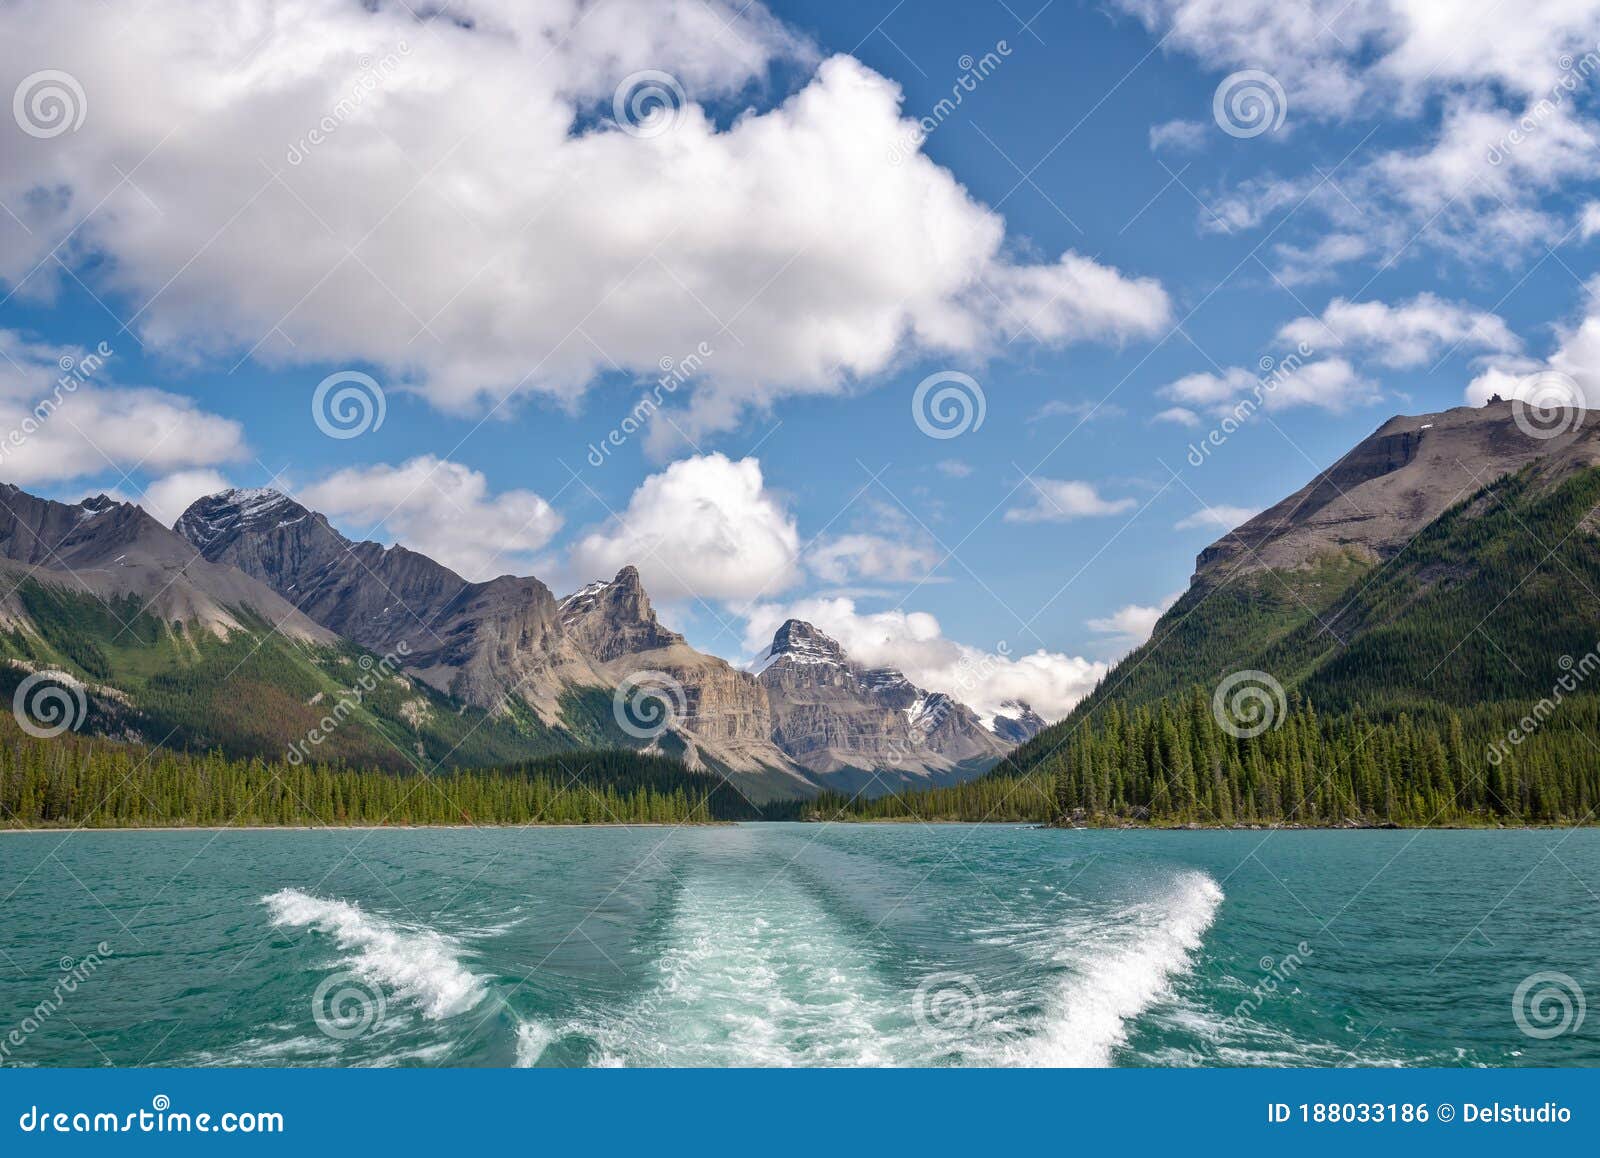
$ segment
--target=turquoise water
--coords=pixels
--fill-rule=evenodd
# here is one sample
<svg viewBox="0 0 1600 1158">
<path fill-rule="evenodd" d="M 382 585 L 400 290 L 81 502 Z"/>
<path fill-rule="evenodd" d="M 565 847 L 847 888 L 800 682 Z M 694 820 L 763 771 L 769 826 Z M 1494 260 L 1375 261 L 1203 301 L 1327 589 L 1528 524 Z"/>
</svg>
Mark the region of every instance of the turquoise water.
<svg viewBox="0 0 1600 1158">
<path fill-rule="evenodd" d="M 793 825 L 706 828 L 20 834 L 0 836 L 0 1033 L 11 1065 L 1173 1065 L 1563 1065 L 1600 1063 L 1600 1010 L 1579 1021 L 1578 989 L 1600 997 L 1600 832 L 1063 832 L 1004 827 Z"/>
</svg>

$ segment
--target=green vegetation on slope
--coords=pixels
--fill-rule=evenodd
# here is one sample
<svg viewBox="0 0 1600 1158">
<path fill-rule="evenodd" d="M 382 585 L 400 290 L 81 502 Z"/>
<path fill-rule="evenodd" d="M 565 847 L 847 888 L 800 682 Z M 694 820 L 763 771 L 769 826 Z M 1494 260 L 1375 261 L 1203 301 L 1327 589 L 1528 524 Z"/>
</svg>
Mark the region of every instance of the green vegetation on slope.
<svg viewBox="0 0 1600 1158">
<path fill-rule="evenodd" d="M 259 617 L 238 608 L 232 612 L 245 628 L 224 639 L 206 630 L 156 619 L 131 598 L 108 601 L 27 580 L 16 593 L 35 630 L 0 631 L 0 659 L 17 659 L 39 668 L 59 668 L 86 681 L 126 693 L 126 704 L 116 697 L 96 697 L 89 722 L 91 730 L 196 751 L 217 749 L 230 756 L 279 759 L 314 730 L 327 733 L 313 754 L 318 761 L 403 770 L 435 766 L 477 767 L 570 750 L 583 743 L 616 745 L 625 739 L 614 727 L 586 726 L 583 736 L 545 725 L 517 701 L 495 715 L 458 703 L 420 681 L 404 677 L 353 645 L 315 646 L 288 639 Z M 27 670 L 0 666 L 0 693 L 9 698 Z M 324 729 L 322 721 L 336 711 L 338 727 Z"/>
<path fill-rule="evenodd" d="M 1022 773 L 998 773 L 962 786 L 846 804 L 837 798 L 818 802 L 817 814 L 869 819 L 1068 821 L 1102 825 L 1132 823 L 1217 825 L 1295 823 L 1309 826 L 1391 824 L 1404 826 L 1593 823 L 1600 798 L 1600 751 L 1590 737 L 1600 733 L 1600 695 L 1584 693 L 1545 703 L 1507 703 L 1460 712 L 1443 708 L 1422 719 L 1401 712 L 1393 721 L 1375 721 L 1359 708 L 1329 716 L 1294 698 L 1279 724 L 1255 738 L 1238 738 L 1218 725 L 1207 690 L 1196 687 L 1189 696 L 1128 708 L 1114 703 Z M 1507 741 L 1514 728 L 1527 738 Z"/>
<path fill-rule="evenodd" d="M 1482 489 L 1423 529 L 1396 558 L 1376 567 L 1333 555 L 1295 572 L 1246 572 L 1193 587 L 1162 619 L 1151 642 L 1128 656 L 1070 716 L 1016 749 L 988 778 L 960 788 L 852 804 L 851 816 L 978 819 L 1071 819 L 1089 823 L 1392 823 L 1401 824 L 1589 823 L 1600 796 L 1600 681 L 1587 685 L 1600 643 L 1600 548 L 1593 514 L 1600 505 L 1600 469 L 1587 468 L 1553 480 L 1532 466 Z M 1213 716 L 1211 693 L 1224 675 L 1243 670 L 1266 672 L 1288 689 L 1287 711 L 1261 737 L 1237 740 Z M 1506 741 L 1514 729 L 1533 733 L 1520 744 Z"/>
</svg>

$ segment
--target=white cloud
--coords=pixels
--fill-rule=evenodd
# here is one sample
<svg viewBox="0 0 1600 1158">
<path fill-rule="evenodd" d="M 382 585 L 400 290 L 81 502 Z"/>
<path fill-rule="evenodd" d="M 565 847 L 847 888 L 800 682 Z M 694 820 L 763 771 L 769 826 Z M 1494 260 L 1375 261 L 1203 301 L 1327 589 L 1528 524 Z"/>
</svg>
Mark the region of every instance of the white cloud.
<svg viewBox="0 0 1600 1158">
<path fill-rule="evenodd" d="M 1031 424 L 1053 417 L 1075 417 L 1082 421 L 1120 417 L 1126 414 L 1125 410 L 1116 404 L 1104 401 L 1086 400 L 1077 401 L 1053 400 L 1046 403 L 1026 420 Z"/>
<path fill-rule="evenodd" d="M 322 513 L 349 535 L 395 542 L 432 557 L 471 580 L 482 581 L 505 573 L 526 572 L 533 567 L 533 553 L 546 545 L 563 522 L 545 499 L 528 490 L 509 490 L 493 495 L 483 473 L 432 455 L 422 455 L 395 466 L 381 464 L 343 469 L 295 493 L 296 500 Z"/>
<path fill-rule="evenodd" d="M 1217 131 L 1212 123 L 1178 119 L 1155 125 L 1149 130 L 1149 146 L 1152 151 L 1167 149 L 1179 151 L 1197 151 L 1203 147 L 1210 133 Z"/>
<path fill-rule="evenodd" d="M 944 553 L 928 542 L 903 540 L 871 533 L 850 533 L 822 541 L 811 549 L 806 560 L 807 565 L 817 577 L 827 583 L 842 584 L 855 580 L 876 581 L 913 581 L 922 579 L 944 559 Z"/>
<path fill-rule="evenodd" d="M 627 563 L 637 566 L 648 592 L 664 601 L 698 598 L 736 601 L 774 595 L 799 580 L 800 539 L 794 519 L 766 489 L 759 461 L 751 457 L 736 462 L 719 453 L 683 459 L 644 479 L 616 520 L 583 536 L 572 548 L 572 565 L 580 575 L 609 577 Z"/>
<path fill-rule="evenodd" d="M 1308 405 L 1335 412 L 1378 400 L 1379 390 L 1343 358 L 1331 358 L 1290 366 L 1286 363 L 1260 375 L 1241 367 L 1228 368 L 1221 374 L 1204 372 L 1187 375 L 1157 390 L 1162 397 L 1185 405 L 1177 409 L 1200 408 L 1220 416 L 1230 414 L 1244 399 L 1270 410 Z"/>
<path fill-rule="evenodd" d="M 769 645 L 776 629 L 786 618 L 804 619 L 838 640 L 852 659 L 869 666 L 894 666 L 920 687 L 952 695 L 986 718 L 998 713 L 1006 700 L 1023 700 L 1048 720 L 1060 719 L 1110 670 L 1104 663 L 1044 650 L 1013 656 L 1009 645 L 999 644 L 989 651 L 945 638 L 937 618 L 927 613 L 896 610 L 874 613 L 859 612 L 851 598 L 831 598 L 756 605 L 749 610 L 744 641 L 745 650 L 753 656 Z"/>
<path fill-rule="evenodd" d="M 1279 330 L 1278 340 L 1314 349 L 1347 349 L 1370 352 L 1381 364 L 1399 369 L 1425 365 L 1450 348 L 1466 347 L 1498 354 L 1516 353 L 1522 344 L 1499 315 L 1442 299 L 1425 292 L 1408 301 L 1391 305 L 1381 301 L 1353 302 L 1343 298 L 1333 298 L 1320 317 L 1302 317 L 1285 325 Z"/>
<path fill-rule="evenodd" d="M 1267 70 L 1287 89 L 1287 127 L 1309 120 L 1363 117 L 1416 118 L 1426 138 L 1420 144 L 1365 151 L 1294 179 L 1251 179 L 1230 195 L 1206 195 L 1202 227 L 1230 230 L 1257 225 L 1278 209 L 1303 203 L 1333 223 L 1337 233 L 1358 234 L 1393 260 L 1436 246 L 1468 260 L 1501 262 L 1555 242 L 1566 229 L 1561 215 L 1543 203 L 1565 181 L 1600 176 L 1600 135 L 1586 114 L 1599 56 L 1600 0 L 1563 0 L 1519 11 L 1496 0 L 1322 0 L 1298 5 L 1266 0 L 1118 0 L 1175 49 L 1189 52 L 1218 73 L 1247 68 Z M 1316 267 L 1300 264 L 1292 272 L 1313 275 Z"/>
<path fill-rule="evenodd" d="M 1162 409 L 1152 417 L 1154 421 L 1168 422 L 1189 427 L 1194 427 L 1200 425 L 1200 417 L 1191 409 L 1179 406 Z"/>
<path fill-rule="evenodd" d="M 1465 393 L 1465 399 L 1469 405 L 1480 406 L 1496 395 L 1507 400 L 1521 396 L 1527 386 L 1529 378 L 1543 368 L 1543 363 L 1536 359 L 1526 358 L 1490 359 L 1480 372 L 1470 381 Z"/>
<path fill-rule="evenodd" d="M 1173 526 L 1177 530 L 1186 530 L 1203 528 L 1224 531 L 1229 531 L 1242 524 L 1260 513 L 1261 508 L 1230 506 L 1223 505 L 1205 507 L 1182 519 Z"/>
<path fill-rule="evenodd" d="M 1600 410 L 1600 277 L 1589 280 L 1585 287 L 1584 314 L 1576 322 L 1558 328 L 1556 349 L 1548 358 L 1508 357 L 1487 359 L 1483 370 L 1468 386 L 1464 396 L 1469 404 L 1480 405 L 1496 394 L 1506 399 L 1540 397 L 1545 401 L 1561 397 L 1563 388 L 1568 392 L 1575 386 L 1585 410 Z M 1550 371 L 1571 381 L 1566 385 L 1539 376 Z"/>
<path fill-rule="evenodd" d="M 969 477 L 973 472 L 972 466 L 964 461 L 957 459 L 944 459 L 935 464 L 937 470 L 948 477 L 959 479 Z"/>
<path fill-rule="evenodd" d="M 106 354 L 28 342 L 14 331 L 0 329 L 0 477 L 19 484 L 61 481 L 117 471 L 143 470 L 154 473 L 217 464 L 240 458 L 246 452 L 243 432 L 239 423 L 203 411 L 190 399 L 151 388 L 111 385 L 115 370 L 115 351 Z"/>
<path fill-rule="evenodd" d="M 1342 117 L 1365 105 L 1413 113 L 1424 95 L 1468 85 L 1495 86 L 1523 96 L 1547 92 L 1563 78 L 1562 60 L 1579 58 L 1600 39 L 1600 4 L 1593 0 L 1570 0 L 1515 9 L 1493 0 L 1461 0 L 1444 6 L 1435 0 L 1314 0 L 1299 5 L 1269 0 L 1118 0 L 1121 6 L 1139 16 L 1148 26 L 1167 34 L 1166 44 L 1190 52 L 1216 68 L 1256 67 L 1271 70 L 1288 91 L 1291 114 Z"/>
<path fill-rule="evenodd" d="M 1581 240 L 1587 241 L 1593 238 L 1596 234 L 1600 234 L 1600 201 L 1589 201 L 1582 208 L 1578 224 L 1578 228 Z"/>
<path fill-rule="evenodd" d="M 1373 251 L 1373 241 L 1356 233 L 1327 233 L 1308 246 L 1299 246 L 1282 242 L 1273 247 L 1280 263 L 1275 276 L 1289 286 L 1312 283 L 1331 279 L 1337 274 L 1337 267 L 1367 256 Z"/>
<path fill-rule="evenodd" d="M 846 55 L 827 60 L 781 105 L 740 115 L 720 130 L 699 102 L 739 99 L 815 60 L 759 6 L 724 0 L 461 0 L 419 22 L 407 6 L 298 2 L 270 9 L 252 0 L 146 0 L 107 11 L 91 0 L 36 1 L 0 7 L 0 72 L 21 77 L 44 61 L 83 80 L 91 109 L 81 128 L 43 144 L 16 132 L 0 135 L 0 199 L 23 216 L 27 231 L 0 215 L 0 278 L 40 296 L 61 276 L 45 256 L 69 234 L 88 281 L 136 303 L 140 337 L 162 352 L 295 363 L 374 363 L 389 387 L 419 390 L 442 407 L 471 411 L 520 391 L 571 406 L 595 376 L 614 367 L 655 377 L 659 361 L 709 343 L 716 352 L 685 389 L 689 409 L 675 419 L 690 435 L 733 426 L 747 409 L 795 393 L 836 393 L 912 351 L 980 355 L 1019 335 L 1050 344 L 1154 335 L 1171 314 L 1162 288 L 1070 252 L 1035 266 L 1010 260 L 1004 221 L 923 153 L 905 154 L 900 88 Z M 646 67 L 675 75 L 690 99 L 638 136 L 611 124 L 613 89 L 625 75 Z"/>
<path fill-rule="evenodd" d="M 1121 607 L 1108 616 L 1088 619 L 1085 624 L 1093 631 L 1110 637 L 1110 641 L 1125 650 L 1130 650 L 1141 645 L 1149 639 L 1158 620 L 1176 601 L 1181 593 L 1168 596 L 1157 605 L 1151 606 L 1132 604 Z"/>
<path fill-rule="evenodd" d="M 1133 497 L 1111 500 L 1102 497 L 1093 484 L 1084 481 L 1029 478 L 1028 483 L 1032 490 L 1031 505 L 1009 508 L 1004 515 L 1004 521 L 1011 522 L 1069 521 L 1076 518 L 1109 516 L 1127 512 L 1138 506 Z"/>
<path fill-rule="evenodd" d="M 151 482 L 136 501 L 156 520 L 166 526 L 171 527 L 188 507 L 199 498 L 228 489 L 231 484 L 222 474 L 214 470 L 202 469 L 176 472 Z"/>
</svg>

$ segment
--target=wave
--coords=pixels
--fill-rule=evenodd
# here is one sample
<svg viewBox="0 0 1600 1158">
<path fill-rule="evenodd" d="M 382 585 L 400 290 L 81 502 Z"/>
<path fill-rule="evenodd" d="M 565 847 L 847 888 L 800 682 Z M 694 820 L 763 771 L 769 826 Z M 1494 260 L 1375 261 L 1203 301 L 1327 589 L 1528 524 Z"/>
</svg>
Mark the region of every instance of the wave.
<svg viewBox="0 0 1600 1158">
<path fill-rule="evenodd" d="M 1211 877 L 1197 871 L 1181 874 L 1166 895 L 1067 929 L 1055 960 L 1070 967 L 1072 974 L 1052 1001 L 1035 1035 L 1011 1047 L 1005 1060 L 1019 1065 L 1096 1067 L 1111 1066 L 1115 1050 L 1125 1042 L 1129 1025 L 1154 1004 L 1170 996 L 1174 979 L 1188 969 L 1223 900 L 1223 891 Z"/>
<path fill-rule="evenodd" d="M 463 966 L 455 941 L 427 927 L 408 926 L 368 913 L 355 903 L 319 897 L 288 887 L 263 898 L 275 926 L 310 928 L 332 937 L 339 949 L 349 953 L 341 962 L 367 981 L 380 985 L 392 997 L 415 1004 L 426 1018 L 437 1020 L 463 1013 L 479 1004 L 487 993 L 483 980 Z"/>
</svg>

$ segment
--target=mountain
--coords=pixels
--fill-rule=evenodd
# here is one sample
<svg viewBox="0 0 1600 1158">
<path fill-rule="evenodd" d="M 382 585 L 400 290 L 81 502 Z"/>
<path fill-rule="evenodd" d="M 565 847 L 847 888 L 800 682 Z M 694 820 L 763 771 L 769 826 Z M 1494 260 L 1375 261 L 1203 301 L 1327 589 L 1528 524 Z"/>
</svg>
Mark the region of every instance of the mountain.
<svg viewBox="0 0 1600 1158">
<path fill-rule="evenodd" d="M 768 694 L 752 676 L 717 657 L 701 653 L 660 624 L 635 567 L 626 566 L 610 581 L 593 581 L 560 602 L 560 621 L 569 638 L 590 656 L 608 684 L 622 689 L 618 701 L 626 702 L 630 688 L 655 689 L 662 703 L 671 704 L 670 736 L 691 768 L 706 766 L 742 775 L 741 782 L 757 781 L 756 790 L 792 795 L 816 790 L 803 768 L 775 740 Z"/>
<path fill-rule="evenodd" d="M 442 693 L 494 714 L 505 710 L 511 701 L 526 703 L 546 726 L 563 727 L 573 690 L 603 686 L 607 681 L 564 633 L 555 597 L 539 579 L 508 576 L 474 584 L 428 557 L 403 547 L 348 540 L 319 515 L 275 490 L 232 490 L 198 500 L 179 518 L 175 529 L 210 561 L 231 565 L 267 584 L 318 624 L 378 654 L 393 654 L 404 647 L 406 669 Z"/>
<path fill-rule="evenodd" d="M 196 554 L 193 548 L 134 504 L 117 502 L 102 494 L 74 506 L 38 498 L 8 484 L 0 484 L 0 567 L 12 592 L 0 609 L 8 624 L 28 624 L 30 615 L 19 603 L 17 588 L 24 576 L 62 591 L 91 596 L 101 601 L 132 600 L 141 611 L 165 620 L 196 624 L 222 637 L 243 629 L 248 618 L 264 620 L 292 639 L 324 643 L 335 642 L 334 634 L 312 621 L 266 586 L 229 567 L 214 565 Z"/>
<path fill-rule="evenodd" d="M 817 786 L 872 785 L 874 769 L 885 773 L 881 788 L 927 776 L 941 782 L 976 774 L 1042 723 L 1023 706 L 988 729 L 965 705 L 914 687 L 900 672 L 859 668 L 833 642 L 806 625 L 781 629 L 760 676 L 698 651 L 660 622 L 635 567 L 625 567 L 611 579 L 592 582 L 558 602 L 538 579 L 507 576 L 474 584 L 419 552 L 346 539 L 322 516 L 274 490 L 232 490 L 197 500 L 178 521 L 176 530 L 213 563 L 230 565 L 267 584 L 316 623 L 375 653 L 391 654 L 405 645 L 404 670 L 444 694 L 494 714 L 524 703 L 545 728 L 644 744 L 698 767 L 738 777 L 742 787 L 757 798 L 815 792 Z M 614 719 L 638 689 L 655 687 L 673 708 L 664 732 L 641 728 L 631 734 Z M 784 675 L 798 661 L 804 632 L 835 651 L 842 678 L 826 687 Z"/>
<path fill-rule="evenodd" d="M 77 504 L 58 503 L 0 484 L 0 575 L 7 591 L 0 603 L 0 693 L 8 697 L 34 673 L 57 672 L 83 704 L 82 731 L 181 748 L 218 749 L 233 755 L 284 758 L 300 744 L 296 759 L 408 769 L 430 758 L 469 764 L 523 759 L 578 744 L 577 737 L 523 721 L 490 720 L 403 674 L 304 614 L 265 583 L 224 562 L 209 561 L 194 546 L 135 506 L 100 495 Z"/>
<path fill-rule="evenodd" d="M 1068 718 L 1017 749 L 1003 764 L 1011 772 L 1047 765 L 1078 728 L 1110 708 L 1182 704 L 1198 687 L 1206 698 L 1233 672 L 1264 673 L 1289 699 L 1309 700 L 1320 713 L 1364 712 L 1381 719 L 1436 719 L 1447 710 L 1479 710 L 1547 697 L 1569 667 L 1595 650 L 1600 622 L 1600 422 L 1545 438 L 1528 433 L 1510 402 L 1411 417 L 1393 417 L 1310 483 L 1201 552 L 1190 588 L 1157 622 L 1151 640 L 1124 659 Z"/>
<path fill-rule="evenodd" d="M 771 644 L 757 661 L 757 681 L 767 692 L 771 706 L 774 740 L 788 755 L 826 785 L 853 791 L 879 781 L 889 786 L 927 781 L 942 783 L 971 776 L 999 759 L 1013 744 L 987 729 L 972 710 L 946 694 L 923 691 L 894 668 L 867 668 L 851 661 L 839 643 L 809 623 L 791 618 L 777 629 Z M 1007 726 L 1018 731 L 1027 725 L 1008 719 Z"/>
</svg>

